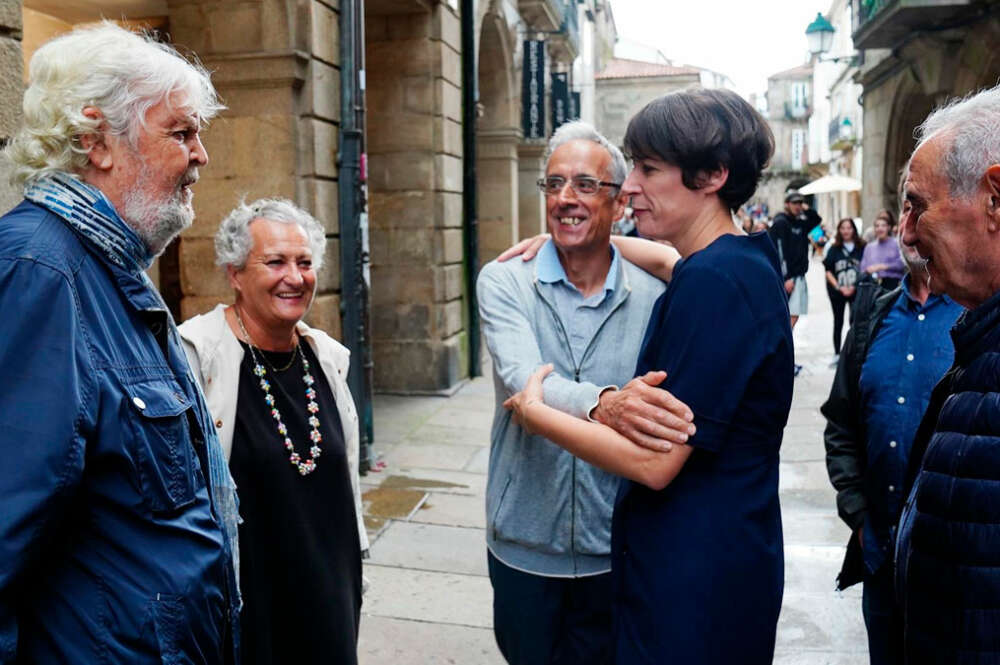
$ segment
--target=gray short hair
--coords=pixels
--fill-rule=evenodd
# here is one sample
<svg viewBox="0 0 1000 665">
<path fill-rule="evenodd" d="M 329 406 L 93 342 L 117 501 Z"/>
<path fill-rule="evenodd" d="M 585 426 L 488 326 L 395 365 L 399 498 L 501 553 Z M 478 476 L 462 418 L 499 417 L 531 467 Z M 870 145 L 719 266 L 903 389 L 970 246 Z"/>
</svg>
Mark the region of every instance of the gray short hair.
<svg viewBox="0 0 1000 665">
<path fill-rule="evenodd" d="M 223 267 L 232 266 L 238 270 L 244 268 L 252 246 L 249 228 L 252 221 L 261 219 L 297 225 L 306 233 L 311 251 L 313 268 L 318 272 L 322 267 L 326 242 L 324 227 L 310 214 L 287 199 L 277 198 L 264 198 L 248 203 L 242 201 L 222 221 L 214 239 L 216 255 L 216 264 Z"/>
<path fill-rule="evenodd" d="M 620 184 L 624 182 L 627 175 L 627 166 L 622 151 L 596 130 L 591 124 L 579 120 L 565 123 L 555 131 L 549 141 L 545 154 L 546 165 L 554 151 L 565 143 L 576 140 L 587 140 L 598 144 L 607 150 L 611 157 L 610 176 L 613 181 Z"/>
<path fill-rule="evenodd" d="M 86 106 L 99 108 L 111 135 L 124 136 L 134 148 L 148 109 L 180 92 L 186 96 L 184 103 L 204 123 L 216 115 L 222 108 L 207 71 L 196 62 L 189 62 L 170 46 L 155 41 L 150 35 L 132 32 L 107 21 L 94 26 L 82 27 L 48 41 L 36 51 L 30 62 L 30 80 L 23 99 L 24 125 L 6 149 L 13 166 L 12 180 L 16 183 L 30 182 L 56 171 L 78 173 L 87 166 L 87 154 L 80 144 L 80 136 L 98 133 L 102 120 L 85 117 L 82 112 Z"/>
<path fill-rule="evenodd" d="M 942 167 L 949 181 L 950 194 L 967 199 L 975 192 L 987 167 L 1000 162 L 1000 85 L 952 101 L 932 112 L 917 129 L 918 148 L 936 136 L 948 136 L 951 141 L 945 152 Z"/>
</svg>

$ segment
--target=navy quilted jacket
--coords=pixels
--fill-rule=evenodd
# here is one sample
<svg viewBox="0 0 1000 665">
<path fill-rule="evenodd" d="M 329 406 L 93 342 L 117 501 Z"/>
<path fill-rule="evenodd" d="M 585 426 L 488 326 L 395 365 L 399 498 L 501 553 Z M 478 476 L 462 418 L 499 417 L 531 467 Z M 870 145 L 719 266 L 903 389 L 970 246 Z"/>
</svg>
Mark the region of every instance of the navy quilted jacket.
<svg viewBox="0 0 1000 665">
<path fill-rule="evenodd" d="M 897 548 L 897 588 L 905 615 L 905 652 L 908 665 L 921 663 L 973 665 L 1000 663 L 1000 292 L 961 317 L 952 332 L 955 349 L 955 364 L 937 385 L 915 440 L 911 457 L 910 494 L 901 522 Z"/>
</svg>

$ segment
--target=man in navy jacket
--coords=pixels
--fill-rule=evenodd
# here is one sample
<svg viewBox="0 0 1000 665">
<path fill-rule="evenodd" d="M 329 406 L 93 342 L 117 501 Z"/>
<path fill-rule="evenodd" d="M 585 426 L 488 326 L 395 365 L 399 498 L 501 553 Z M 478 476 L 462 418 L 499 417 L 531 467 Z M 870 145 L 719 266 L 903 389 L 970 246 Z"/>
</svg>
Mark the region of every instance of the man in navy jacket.
<svg viewBox="0 0 1000 665">
<path fill-rule="evenodd" d="M 0 414 L 0 498 L 0 663 L 218 664 L 238 662 L 238 596 L 234 566 L 235 508 L 233 488 L 205 403 L 194 381 L 171 316 L 143 270 L 193 218 L 191 187 L 208 157 L 199 137 L 200 126 L 220 108 L 207 73 L 153 40 L 107 23 L 58 36 L 35 52 L 24 104 L 24 127 L 7 150 L 17 178 L 24 183 L 25 200 L 0 220 Z"/>
<path fill-rule="evenodd" d="M 934 390 L 913 444 L 907 487 L 912 488 L 902 515 L 896 549 L 896 583 L 904 614 L 904 646 L 906 663 L 1000 663 L 1000 130 L 1000 88 L 994 88 L 936 110 L 921 125 L 904 188 L 901 239 L 927 261 L 931 290 L 944 293 L 968 309 L 952 331 L 955 353 L 954 364 Z"/>
</svg>

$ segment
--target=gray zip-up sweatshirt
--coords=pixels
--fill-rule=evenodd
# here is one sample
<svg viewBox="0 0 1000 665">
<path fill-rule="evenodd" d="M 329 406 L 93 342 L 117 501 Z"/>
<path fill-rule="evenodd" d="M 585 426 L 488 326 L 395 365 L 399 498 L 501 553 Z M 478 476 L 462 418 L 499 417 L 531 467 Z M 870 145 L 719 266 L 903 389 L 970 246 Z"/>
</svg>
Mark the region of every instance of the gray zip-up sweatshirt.
<svg viewBox="0 0 1000 665">
<path fill-rule="evenodd" d="M 491 552 L 509 567 L 544 576 L 585 576 L 609 571 L 611 517 L 619 479 L 578 459 L 543 437 L 527 434 L 501 405 L 506 398 L 523 388 L 530 374 L 544 363 L 552 362 L 556 369 L 544 381 L 544 401 L 548 405 L 585 420 L 605 386 L 621 386 L 633 377 L 637 358 L 653 304 L 665 289 L 665 284 L 619 256 L 616 284 L 606 316 L 580 358 L 574 357 L 566 323 L 561 320 L 553 292 L 561 285 L 538 280 L 536 261 L 513 260 L 486 264 L 478 277 L 477 290 L 483 331 L 493 362 L 496 403 L 493 423 L 486 500 L 487 544 Z"/>
</svg>

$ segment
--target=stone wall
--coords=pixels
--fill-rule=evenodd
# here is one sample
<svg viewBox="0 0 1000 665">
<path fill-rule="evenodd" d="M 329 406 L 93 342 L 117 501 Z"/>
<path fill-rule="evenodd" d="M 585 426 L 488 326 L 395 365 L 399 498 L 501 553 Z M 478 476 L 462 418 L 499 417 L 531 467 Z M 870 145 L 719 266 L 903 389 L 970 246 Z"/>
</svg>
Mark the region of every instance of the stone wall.
<svg viewBox="0 0 1000 665">
<path fill-rule="evenodd" d="M 643 107 L 651 101 L 672 92 L 700 87 L 700 76 L 696 73 L 686 75 L 612 79 L 600 79 L 596 80 L 595 127 L 615 145 L 622 146 L 628 123 Z"/>
<path fill-rule="evenodd" d="M 462 226 L 462 167 L 460 22 L 456 11 L 446 4 L 435 4 L 429 11 L 412 13 L 366 14 L 367 102 L 371 234 L 372 328 L 376 390 L 430 393 L 449 390 L 467 375 Z"/>
<path fill-rule="evenodd" d="M 862 74 L 864 118 L 862 214 L 866 221 L 872 219 L 878 210 L 885 207 L 897 210 L 896 188 L 899 174 L 914 146 L 913 131 L 933 108 L 951 98 L 964 96 L 977 90 L 995 85 L 1000 78 L 1000 20 L 991 17 L 956 29 L 923 35 L 892 51 L 865 52 L 866 66 Z"/>
<path fill-rule="evenodd" d="M 21 118 L 21 103 L 23 91 L 22 36 L 22 13 L 20 0 L 0 0 L 0 71 L 4 71 L 4 76 L 0 78 L 0 144 L 5 145 L 19 127 Z M 5 158 L 0 155 L 0 213 L 5 212 L 17 204 L 21 197 L 21 189 L 9 183 L 10 168 Z"/>
<path fill-rule="evenodd" d="M 233 295 L 222 272 L 215 267 L 212 237 L 220 221 L 241 197 L 252 198 L 282 196 L 296 201 L 324 223 L 329 240 L 317 297 L 309 316 L 310 323 L 340 337 L 340 267 L 337 206 L 338 191 L 336 159 L 340 110 L 339 29 L 336 0 L 307 0 L 291 3 L 280 0 L 225 0 L 209 3 L 198 0 L 168 0 L 171 33 L 176 44 L 196 53 L 213 74 L 213 80 L 228 109 L 205 130 L 203 138 L 211 159 L 196 190 L 196 223 L 182 237 L 179 254 L 182 318 L 208 310 L 220 301 L 230 301 Z"/>
</svg>

